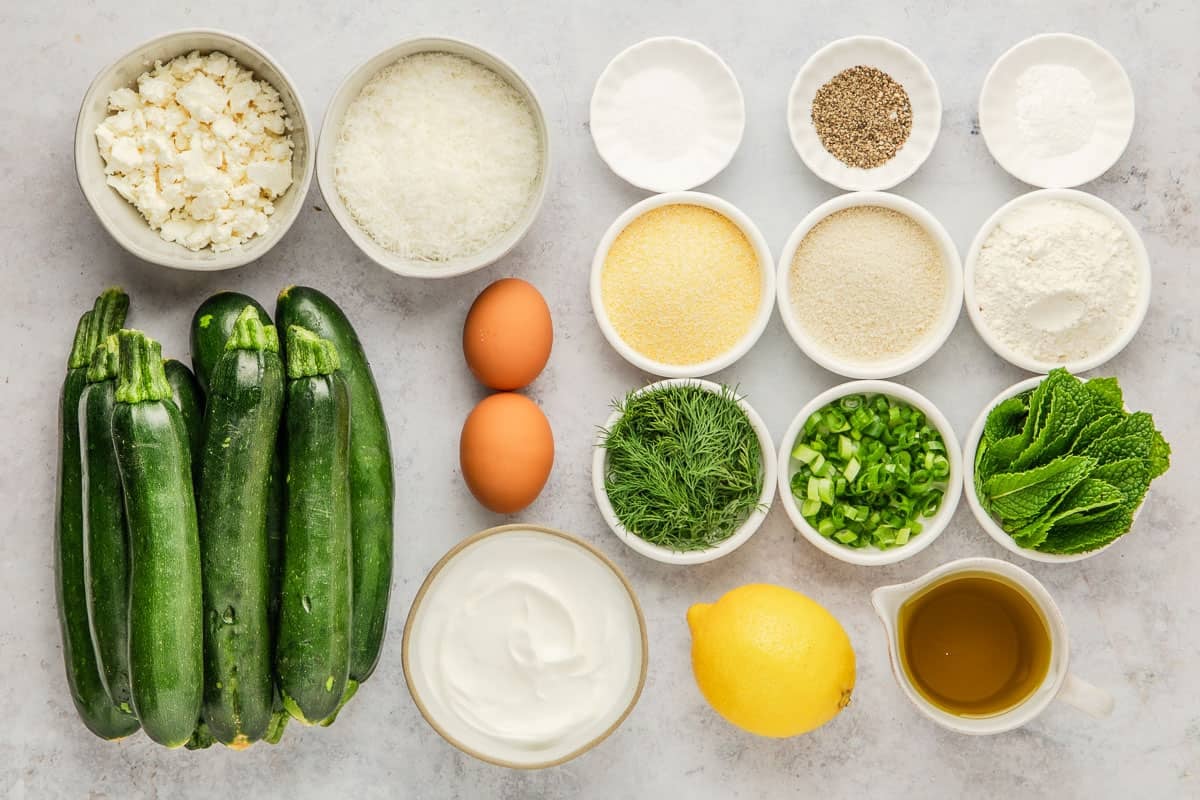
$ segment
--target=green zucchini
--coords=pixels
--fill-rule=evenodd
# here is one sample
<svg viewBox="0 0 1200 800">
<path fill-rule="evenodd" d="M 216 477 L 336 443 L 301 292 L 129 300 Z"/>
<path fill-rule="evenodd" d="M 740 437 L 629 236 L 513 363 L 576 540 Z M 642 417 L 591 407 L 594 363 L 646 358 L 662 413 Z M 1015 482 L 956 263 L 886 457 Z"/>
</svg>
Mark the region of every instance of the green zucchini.
<svg viewBox="0 0 1200 800">
<path fill-rule="evenodd" d="M 128 295 L 113 287 L 102 293 L 91 310 L 84 313 L 77 327 L 60 398 L 58 487 L 54 548 L 55 586 L 67 681 L 76 710 L 87 728 L 102 739 L 119 739 L 138 730 L 137 720 L 114 705 L 103 684 L 90 629 L 86 591 L 82 481 L 82 464 L 79 417 L 80 398 L 85 388 L 88 361 L 100 341 L 120 328 L 128 310 Z"/>
<path fill-rule="evenodd" d="M 153 741 L 171 748 L 184 745 L 191 738 L 200 714 L 203 685 L 201 576 L 197 522 L 186 428 L 165 376 L 159 344 L 140 332 L 124 330 L 119 333 L 119 371 L 112 431 L 125 501 L 130 543 L 129 667 L 133 706 L 146 733 Z"/>
<path fill-rule="evenodd" d="M 191 370 L 186 365 L 174 359 L 167 359 L 164 363 L 164 372 L 168 383 L 172 390 L 172 398 L 180 412 L 187 431 L 193 474 L 197 474 L 201 449 L 203 444 L 205 396 Z"/>
<path fill-rule="evenodd" d="M 193 366 L 197 381 L 206 393 L 213 369 L 224 352 L 236 320 L 246 306 L 254 306 L 262 325 L 272 325 L 272 320 L 264 308 L 250 296 L 236 292 L 220 292 L 204 301 L 193 316 L 190 328 L 190 342 Z M 284 512 L 286 502 L 284 481 L 285 471 L 282 456 L 277 452 L 272 461 L 267 530 L 271 588 L 270 596 L 272 631 L 276 627 L 283 546 Z"/>
<path fill-rule="evenodd" d="M 246 306 L 253 306 L 258 313 L 259 321 L 264 325 L 272 325 L 272 320 L 264 308 L 252 298 L 244 294 L 226 291 L 218 293 L 206 299 L 194 313 L 190 328 L 190 342 L 192 365 L 195 376 L 202 390 L 207 394 L 211 375 L 217 362 L 224 353 L 226 344 L 233 331 L 235 322 Z"/>
<path fill-rule="evenodd" d="M 117 338 L 115 334 L 107 337 L 94 351 L 87 373 L 88 384 L 80 398 L 78 420 L 82 461 L 83 541 L 86 597 L 90 629 L 101 679 L 111 701 L 126 714 L 132 715 L 128 665 L 128 541 L 120 476 L 111 434 L 118 361 Z"/>
<path fill-rule="evenodd" d="M 334 343 L 352 399 L 351 450 L 351 482 L 353 569 L 351 656 L 350 679 L 358 684 L 366 681 L 377 666 L 385 633 L 393 564 L 393 528 L 394 486 L 388 428 L 379 393 L 367 359 L 355 331 L 343 313 L 332 300 L 317 290 L 305 287 L 289 287 L 280 293 L 276 308 L 277 328 L 287 330 L 294 324 Z"/>
<path fill-rule="evenodd" d="M 338 369 L 338 354 L 332 343 L 295 326 L 288 329 L 287 394 L 286 400 L 287 506 L 283 581 L 275 666 L 283 705 L 291 715 L 307 725 L 319 723 L 335 711 L 347 685 L 350 657 L 351 617 L 351 516 L 349 475 L 351 415 L 351 395 Z"/>
<path fill-rule="evenodd" d="M 239 750 L 264 737 L 271 722 L 273 693 L 269 599 L 270 594 L 266 529 L 271 465 L 283 408 L 284 376 L 275 327 L 261 324 L 254 308 L 248 305 L 238 318 L 224 355 L 219 359 L 211 375 L 197 498 L 204 604 L 204 640 L 205 680 L 203 718 L 214 739 Z"/>
</svg>

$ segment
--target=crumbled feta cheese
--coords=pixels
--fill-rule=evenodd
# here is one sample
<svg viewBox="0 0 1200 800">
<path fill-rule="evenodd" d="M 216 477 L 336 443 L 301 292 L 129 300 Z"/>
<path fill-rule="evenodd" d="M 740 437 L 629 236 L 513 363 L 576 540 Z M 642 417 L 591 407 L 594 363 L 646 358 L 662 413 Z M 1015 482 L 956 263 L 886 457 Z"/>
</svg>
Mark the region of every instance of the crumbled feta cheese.
<svg viewBox="0 0 1200 800">
<path fill-rule="evenodd" d="M 135 206 L 162 238 L 193 250 L 210 247 L 215 251 L 228 250 L 267 230 L 275 201 L 292 183 L 292 152 L 291 127 L 278 92 L 225 54 L 192 52 L 164 64 L 160 62 L 137 79 L 137 89 L 119 88 L 108 96 L 110 114 L 95 130 L 98 149 L 105 162 L 108 185 Z"/>
</svg>

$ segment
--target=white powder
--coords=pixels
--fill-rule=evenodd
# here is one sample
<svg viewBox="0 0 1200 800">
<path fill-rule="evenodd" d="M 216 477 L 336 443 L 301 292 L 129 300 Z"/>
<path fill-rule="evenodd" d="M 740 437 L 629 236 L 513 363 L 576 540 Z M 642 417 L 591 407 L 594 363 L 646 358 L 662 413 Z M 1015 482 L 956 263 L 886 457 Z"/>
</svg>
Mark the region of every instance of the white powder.
<svg viewBox="0 0 1200 800">
<path fill-rule="evenodd" d="M 884 207 L 858 206 L 835 212 L 814 226 L 804 237 L 793 259 L 790 274 L 790 298 L 796 319 L 809 335 L 835 356 L 858 363 L 879 363 L 912 351 L 932 333 L 945 303 L 947 288 L 946 270 L 937 243 L 921 225 L 906 215 Z"/>
<path fill-rule="evenodd" d="M 437 262 L 478 253 L 511 228 L 528 206 L 540 176 L 542 145 L 533 112 L 519 92 L 491 70 L 467 58 L 434 51 L 405 57 L 374 75 L 348 107 L 340 129 L 334 159 L 337 190 L 358 224 L 380 245 L 407 258 Z"/>
<path fill-rule="evenodd" d="M 1003 217 L 985 240 L 975 266 L 975 301 L 987 327 L 1005 346 L 1022 355 L 1044 363 L 1063 364 L 1084 359 L 1108 347 L 1133 322 L 1140 288 L 1139 270 L 1132 243 L 1118 225 L 1098 211 L 1075 201 L 1048 200 L 1019 206 Z"/>
<path fill-rule="evenodd" d="M 1036 64 L 1025 69 L 1017 78 L 1015 112 L 1017 128 L 1026 148 L 1037 158 L 1050 158 L 1066 155 L 1082 149 L 1093 137 L 1098 114 L 1096 94 L 1089 78 L 1074 67 L 1057 64 Z"/>
</svg>

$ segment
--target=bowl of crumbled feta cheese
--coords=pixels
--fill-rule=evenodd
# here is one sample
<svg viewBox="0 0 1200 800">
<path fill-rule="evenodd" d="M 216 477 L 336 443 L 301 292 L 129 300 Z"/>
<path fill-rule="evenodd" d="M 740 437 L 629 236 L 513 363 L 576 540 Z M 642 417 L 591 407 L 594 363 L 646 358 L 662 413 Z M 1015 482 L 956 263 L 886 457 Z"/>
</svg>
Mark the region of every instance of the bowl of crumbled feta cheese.
<svg viewBox="0 0 1200 800">
<path fill-rule="evenodd" d="M 279 65 L 259 47 L 237 36 L 216 30 L 192 29 L 164 35 L 141 44 L 115 61 L 96 77 L 84 98 L 76 125 L 75 160 L 79 185 L 101 224 L 122 247 L 143 260 L 172 268 L 207 271 L 235 268 L 262 257 L 281 239 L 297 217 L 307 193 L 313 169 L 313 143 L 299 94 Z"/>
</svg>

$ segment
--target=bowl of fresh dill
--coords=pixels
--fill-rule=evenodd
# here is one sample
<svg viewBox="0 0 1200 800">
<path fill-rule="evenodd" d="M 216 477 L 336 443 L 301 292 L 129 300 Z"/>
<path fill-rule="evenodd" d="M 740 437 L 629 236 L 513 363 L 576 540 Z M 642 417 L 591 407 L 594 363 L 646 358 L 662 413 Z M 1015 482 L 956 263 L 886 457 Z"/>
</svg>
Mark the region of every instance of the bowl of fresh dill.
<svg viewBox="0 0 1200 800">
<path fill-rule="evenodd" d="M 696 564 L 711 561 L 739 548 L 757 531 L 768 513 L 777 485 L 773 440 L 764 422 L 736 389 L 699 379 L 672 379 L 653 383 L 631 392 L 613 404 L 615 410 L 598 433 L 593 453 L 593 487 L 598 507 L 614 534 L 632 549 L 649 558 L 668 564 Z"/>
</svg>

